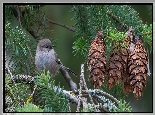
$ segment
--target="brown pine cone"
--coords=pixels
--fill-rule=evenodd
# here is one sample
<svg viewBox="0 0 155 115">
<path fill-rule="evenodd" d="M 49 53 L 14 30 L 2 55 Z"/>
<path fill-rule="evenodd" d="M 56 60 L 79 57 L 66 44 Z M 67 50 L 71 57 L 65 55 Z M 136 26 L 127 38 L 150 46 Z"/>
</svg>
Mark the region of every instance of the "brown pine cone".
<svg viewBox="0 0 155 115">
<path fill-rule="evenodd" d="M 132 88 L 134 95 L 135 98 L 139 98 L 143 93 L 143 89 L 146 85 L 146 78 L 148 70 L 147 66 L 148 62 L 148 59 L 145 48 L 144 47 L 142 41 L 142 39 L 137 36 L 136 35 L 133 39 L 133 41 L 134 42 L 130 43 L 134 45 L 130 45 L 130 49 L 134 49 L 132 50 L 130 50 L 128 66 L 129 70 L 130 84 Z M 131 48 L 132 47 L 134 48 Z"/>
<path fill-rule="evenodd" d="M 104 81 L 104 77 L 106 69 L 106 57 L 104 47 L 105 49 L 105 43 L 103 41 L 103 33 L 102 31 L 98 31 L 98 32 L 95 38 L 92 42 L 90 46 L 89 52 L 88 55 L 88 62 L 87 60 L 88 69 L 90 73 L 91 82 L 94 86 L 94 88 L 99 88 L 102 84 Z"/>
<path fill-rule="evenodd" d="M 107 86 L 108 88 L 112 88 L 114 85 L 119 83 L 119 82 L 122 78 L 122 77 L 126 71 L 127 65 L 128 53 L 128 49 L 125 48 L 125 46 L 124 48 L 122 44 L 126 44 L 124 43 L 128 44 L 128 43 L 127 39 L 123 41 L 121 45 L 119 50 L 115 48 L 113 50 L 112 54 L 110 56 L 109 64 L 108 73 L 108 77 Z"/>
</svg>

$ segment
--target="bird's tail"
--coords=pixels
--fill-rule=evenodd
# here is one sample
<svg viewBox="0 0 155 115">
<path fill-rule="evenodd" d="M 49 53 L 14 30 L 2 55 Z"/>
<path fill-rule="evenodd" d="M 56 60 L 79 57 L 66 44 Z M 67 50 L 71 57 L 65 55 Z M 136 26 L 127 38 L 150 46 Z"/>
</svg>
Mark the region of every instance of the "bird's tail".
<svg viewBox="0 0 155 115">
<path fill-rule="evenodd" d="M 61 67 L 65 68 L 66 71 L 73 74 L 73 75 L 77 77 L 77 74 L 75 72 L 70 69 L 66 67 L 61 63 L 60 58 L 59 60 L 58 58 L 57 63 L 61 65 Z"/>
<path fill-rule="evenodd" d="M 64 68 L 70 73 L 77 77 L 77 74 L 75 72 L 70 69 L 66 67 Z"/>
</svg>

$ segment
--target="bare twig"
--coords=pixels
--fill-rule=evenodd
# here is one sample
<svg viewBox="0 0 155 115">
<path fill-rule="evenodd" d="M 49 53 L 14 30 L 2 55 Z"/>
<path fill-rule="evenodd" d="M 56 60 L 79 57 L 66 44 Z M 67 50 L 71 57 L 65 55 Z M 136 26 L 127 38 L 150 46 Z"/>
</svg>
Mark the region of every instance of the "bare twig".
<svg viewBox="0 0 155 115">
<path fill-rule="evenodd" d="M 84 86 L 84 87 L 86 90 L 89 96 L 91 103 L 94 104 L 92 97 L 89 92 L 87 86 L 87 85 L 84 78 L 84 64 L 81 64 L 81 68 L 82 72 L 81 70 L 81 75 Z"/>
<path fill-rule="evenodd" d="M 67 29 L 74 32 L 76 31 L 75 28 L 67 26 L 66 25 L 55 22 L 49 19 L 48 20 L 50 23 L 58 25 Z M 36 40 L 39 36 L 36 32 L 32 26 L 31 28 L 27 30 Z M 18 19 L 19 15 L 19 13 L 18 10 L 20 9 L 15 9 L 17 8 L 12 5 L 10 6 L 13 12 L 14 16 Z M 22 12 L 22 16 L 25 14 L 26 10 L 25 10 L 23 11 Z M 42 7 L 42 6 L 41 5 L 41 7 Z"/>
<path fill-rule="evenodd" d="M 81 64 L 81 70 L 80 81 L 79 85 L 80 87 L 79 91 L 78 100 L 77 111 L 75 112 L 79 112 L 79 109 L 81 104 L 81 100 L 84 100 L 82 101 L 83 103 L 83 110 L 87 110 L 88 108 L 88 104 L 85 102 L 87 102 L 87 98 L 83 97 L 82 99 L 83 94 L 82 96 L 82 88 L 84 87 L 86 90 L 92 104 L 93 106 L 94 104 L 93 100 L 88 90 L 84 77 L 84 64 Z M 98 111 L 96 109 L 93 110 Z"/>
<path fill-rule="evenodd" d="M 67 26 L 63 24 L 61 24 L 57 22 L 51 21 L 53 20 L 48 19 L 49 22 L 53 24 L 58 25 L 67 29 L 71 31 L 76 32 L 76 29 L 72 27 Z"/>
<path fill-rule="evenodd" d="M 150 76 L 151 74 L 149 66 L 149 59 L 148 57 L 148 62 L 147 67 L 148 71 L 147 75 Z"/>
<path fill-rule="evenodd" d="M 81 102 L 80 99 L 81 101 L 82 92 L 82 88 L 84 84 L 83 85 L 83 81 L 82 76 L 84 75 L 83 72 L 84 71 L 82 67 L 81 66 L 81 71 L 80 80 L 79 87 L 80 87 L 79 91 L 78 100 L 77 111 L 75 112 L 79 112 L 80 107 L 81 103 Z"/>
<path fill-rule="evenodd" d="M 79 112 L 80 107 L 81 103 L 81 98 L 79 94 L 78 99 L 77 109 L 76 112 Z"/>
<path fill-rule="evenodd" d="M 76 112 L 79 112 L 80 107 L 81 103 L 81 97 L 80 92 L 79 90 L 78 101 L 77 108 Z"/>
<path fill-rule="evenodd" d="M 102 91 L 103 90 L 97 89 L 92 89 L 94 90 L 89 90 L 92 95 L 94 94 L 95 96 L 97 94 L 104 95 L 113 100 L 117 103 L 119 103 L 119 102 L 116 98 L 111 95 L 107 93 Z M 85 90 L 84 92 L 86 92 Z"/>
<path fill-rule="evenodd" d="M 37 84 L 36 86 L 35 84 L 34 89 L 31 95 L 32 96 L 33 96 L 37 87 Z"/>
</svg>

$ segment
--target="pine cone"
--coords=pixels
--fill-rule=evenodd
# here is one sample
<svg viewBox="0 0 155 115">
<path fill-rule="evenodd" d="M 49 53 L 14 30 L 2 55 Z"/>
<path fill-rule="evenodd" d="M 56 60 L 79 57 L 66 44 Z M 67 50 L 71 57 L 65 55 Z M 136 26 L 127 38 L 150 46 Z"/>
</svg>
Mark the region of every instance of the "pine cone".
<svg viewBox="0 0 155 115">
<path fill-rule="evenodd" d="M 125 71 L 126 73 L 127 62 L 128 54 L 128 50 L 126 48 L 122 47 L 121 46 L 120 50 L 119 50 L 115 48 L 114 47 L 113 52 L 110 56 L 109 64 L 108 73 L 108 80 L 107 84 L 108 88 L 112 88 L 114 85 L 119 83 L 120 79 L 122 79 L 122 77 L 124 73 Z"/>
<path fill-rule="evenodd" d="M 112 55 L 111 53 L 109 61 L 108 76 L 107 87 L 110 88 L 112 88 L 114 85 L 119 83 L 119 82 L 122 78 L 122 77 L 126 71 L 127 65 L 128 53 L 128 49 L 124 47 L 123 46 L 122 44 L 126 44 L 127 46 L 129 44 L 127 39 L 125 40 L 124 40 L 121 45 L 119 50 L 115 48 L 113 50 Z"/>
<path fill-rule="evenodd" d="M 132 92 L 132 86 L 130 84 L 130 79 L 128 69 L 128 61 L 130 50 L 129 50 L 131 42 L 133 38 L 133 30 L 131 26 L 128 31 L 126 33 L 127 37 L 125 41 L 124 42 L 128 44 L 126 45 L 128 45 L 126 49 L 128 53 L 128 54 L 127 58 L 126 56 L 127 60 L 124 67 L 124 69 L 125 67 L 124 72 L 122 76 L 122 82 L 123 90 L 126 96 L 129 92 Z"/>
<path fill-rule="evenodd" d="M 98 32 L 95 38 L 92 42 L 90 46 L 89 52 L 88 55 L 88 62 L 87 60 L 88 69 L 90 73 L 91 82 L 94 86 L 94 88 L 99 88 L 102 84 L 104 81 L 104 76 L 106 69 L 105 71 L 106 67 L 106 57 L 104 49 L 105 47 L 105 43 L 103 41 L 103 33 L 102 31 L 98 31 Z"/>
<path fill-rule="evenodd" d="M 141 96 L 142 96 L 143 92 L 143 89 L 146 85 L 146 78 L 148 70 L 147 66 L 148 62 L 148 58 L 146 52 L 146 51 L 142 43 L 142 39 L 137 36 L 136 35 L 133 39 L 133 40 L 130 46 L 130 51 L 128 65 L 129 70 L 130 84 L 132 88 L 134 95 L 135 98 L 137 98 Z"/>
</svg>

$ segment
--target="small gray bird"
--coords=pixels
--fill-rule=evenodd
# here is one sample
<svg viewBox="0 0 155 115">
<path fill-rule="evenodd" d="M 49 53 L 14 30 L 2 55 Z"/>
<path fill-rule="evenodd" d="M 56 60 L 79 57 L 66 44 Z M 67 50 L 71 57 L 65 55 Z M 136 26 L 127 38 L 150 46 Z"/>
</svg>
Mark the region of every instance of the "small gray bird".
<svg viewBox="0 0 155 115">
<path fill-rule="evenodd" d="M 48 39 L 43 39 L 39 41 L 36 52 L 35 61 L 36 66 L 38 71 L 44 70 L 44 68 L 50 72 L 52 76 L 55 76 L 59 69 L 60 69 L 61 65 L 58 61 L 59 61 L 56 53 L 53 48 L 53 46 L 50 40 Z"/>
<path fill-rule="evenodd" d="M 76 76 L 76 75 L 73 71 L 68 68 L 64 66 L 63 65 L 57 55 L 56 52 L 55 52 L 53 47 L 54 47 L 49 39 L 43 39 L 39 41 L 36 52 L 35 60 L 35 64 L 37 68 L 38 71 L 44 70 L 45 67 L 45 70 L 49 70 L 49 71 L 53 77 L 54 76 L 57 74 L 58 70 L 62 69 L 60 68 L 65 68 L 65 70 L 66 70 Z"/>
<path fill-rule="evenodd" d="M 77 86 L 75 82 L 73 82 L 73 81 L 69 75 L 68 72 L 72 73 L 73 75 L 77 76 L 73 71 L 63 65 L 57 55 L 56 52 L 55 52 L 53 47 L 54 47 L 49 39 L 43 39 L 39 41 L 36 52 L 35 60 L 35 64 L 36 66 L 38 71 L 44 70 L 44 68 L 47 72 L 48 71 L 48 69 L 51 74 L 53 78 L 57 73 L 60 69 L 61 74 L 63 75 L 71 90 L 77 89 Z"/>
</svg>

